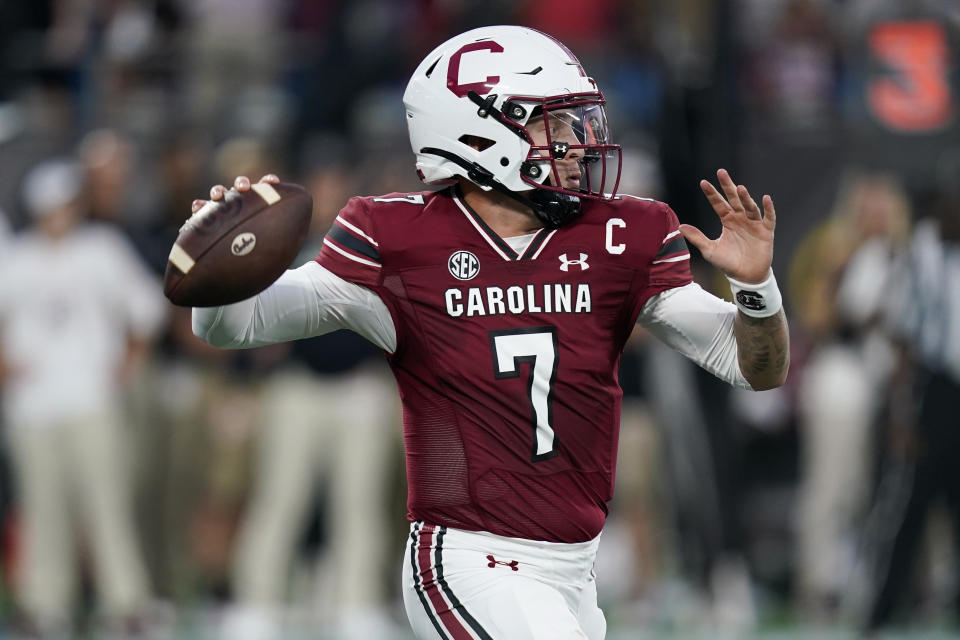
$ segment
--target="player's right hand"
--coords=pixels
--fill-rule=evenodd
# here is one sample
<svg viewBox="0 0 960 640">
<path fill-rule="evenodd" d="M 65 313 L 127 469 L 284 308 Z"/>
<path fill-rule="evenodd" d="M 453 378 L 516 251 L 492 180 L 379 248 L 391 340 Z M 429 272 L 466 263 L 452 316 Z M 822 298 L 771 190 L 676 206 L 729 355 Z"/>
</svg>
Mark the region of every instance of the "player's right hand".
<svg viewBox="0 0 960 640">
<path fill-rule="evenodd" d="M 251 180 L 246 176 L 239 176 L 235 178 L 233 188 L 239 192 L 244 192 L 249 190 L 251 186 Z M 214 185 L 210 190 L 210 201 L 218 201 L 223 199 L 227 193 L 228 189 L 222 185 Z M 260 178 L 259 182 L 264 182 L 274 184 L 280 183 L 278 176 L 272 173 L 267 174 Z M 195 213 L 205 205 L 209 201 L 201 199 L 195 199 L 192 204 L 191 212 Z"/>
</svg>

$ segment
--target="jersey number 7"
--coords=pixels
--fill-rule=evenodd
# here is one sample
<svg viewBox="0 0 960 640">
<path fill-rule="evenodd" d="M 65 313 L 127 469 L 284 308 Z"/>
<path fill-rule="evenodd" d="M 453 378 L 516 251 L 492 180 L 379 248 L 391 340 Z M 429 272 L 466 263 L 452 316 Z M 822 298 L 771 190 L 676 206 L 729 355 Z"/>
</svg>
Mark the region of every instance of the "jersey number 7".
<svg viewBox="0 0 960 640">
<path fill-rule="evenodd" d="M 559 361 L 557 330 L 553 325 L 513 329 L 495 330 L 489 332 L 495 379 L 519 378 L 521 363 L 529 363 L 529 375 L 527 387 L 531 408 L 533 432 L 532 461 L 536 462 L 556 457 L 556 436 L 552 423 L 553 390 Z"/>
</svg>

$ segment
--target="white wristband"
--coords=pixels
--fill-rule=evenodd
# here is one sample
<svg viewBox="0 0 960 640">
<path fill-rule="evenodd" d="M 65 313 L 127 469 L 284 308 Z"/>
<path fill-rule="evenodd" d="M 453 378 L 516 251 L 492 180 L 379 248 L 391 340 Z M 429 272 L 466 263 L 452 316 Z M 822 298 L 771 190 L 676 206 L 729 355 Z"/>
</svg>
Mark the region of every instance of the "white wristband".
<svg viewBox="0 0 960 640">
<path fill-rule="evenodd" d="M 761 283 L 751 284 L 740 282 L 728 276 L 735 303 L 740 311 L 749 316 L 757 318 L 769 317 L 778 313 L 782 307 L 782 297 L 777 285 L 775 277 L 771 269 L 768 278 Z"/>
</svg>

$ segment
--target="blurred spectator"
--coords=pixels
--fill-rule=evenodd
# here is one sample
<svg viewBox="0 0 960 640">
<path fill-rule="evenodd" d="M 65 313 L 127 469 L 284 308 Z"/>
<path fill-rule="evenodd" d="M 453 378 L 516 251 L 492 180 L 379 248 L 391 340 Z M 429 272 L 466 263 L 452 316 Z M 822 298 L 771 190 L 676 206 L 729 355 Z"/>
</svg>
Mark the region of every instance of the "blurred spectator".
<svg viewBox="0 0 960 640">
<path fill-rule="evenodd" d="M 905 254 L 893 292 L 893 329 L 904 347 L 902 369 L 913 375 L 900 377 L 900 382 L 913 386 L 915 414 L 891 426 L 891 449 L 887 467 L 905 469 L 901 483 L 888 487 L 901 498 L 891 502 L 897 506 L 882 519 L 880 540 L 889 541 L 889 547 L 882 549 L 876 568 L 876 593 L 867 621 L 868 629 L 877 629 L 890 623 L 904 595 L 910 589 L 919 550 L 932 507 L 942 498 L 951 516 L 955 543 L 960 543 L 960 473 L 956 470 L 960 449 L 960 423 L 955 408 L 960 389 L 960 190 L 956 185 L 954 172 L 935 208 L 935 216 L 919 223 L 911 245 Z M 890 492 L 882 492 L 878 497 L 878 506 L 891 503 Z M 955 565 L 948 568 L 956 583 L 960 568 Z"/>
<path fill-rule="evenodd" d="M 198 592 L 198 564 L 194 556 L 191 522 L 206 489 L 209 469 L 214 466 L 209 451 L 211 430 L 208 407 L 230 368 L 233 354 L 212 349 L 194 337 L 190 328 L 190 309 L 170 306 L 169 320 L 143 378 L 133 391 L 132 405 L 138 418 L 137 445 L 138 453 L 137 514 L 145 545 L 145 559 L 159 593 L 164 597 L 179 598 Z M 210 161 L 209 137 L 202 132 L 173 130 L 164 135 L 165 143 L 154 168 L 156 199 L 146 199 L 154 210 L 130 230 L 136 246 L 157 278 L 163 277 L 169 252 L 189 211 L 189 202 L 202 193 L 209 178 L 201 166 Z"/>
<path fill-rule="evenodd" d="M 281 346 L 218 354 L 193 336 L 190 326 L 189 309 L 179 308 L 174 313 L 170 358 L 163 363 L 162 387 L 168 393 L 163 411 L 173 419 L 168 454 L 168 524 L 171 537 L 171 560 L 179 564 L 173 573 L 173 587 L 184 593 L 193 593 L 205 601 L 222 601 L 229 596 L 231 567 L 244 507 L 252 481 L 249 471 L 254 451 L 254 440 L 263 412 L 262 391 L 264 378 L 287 353 Z M 259 176 L 266 172 L 265 167 L 275 164 L 266 145 L 256 137 L 236 136 L 225 140 L 213 151 L 212 162 L 218 181 L 241 172 Z M 191 176 L 185 170 L 193 164 L 179 154 L 197 148 L 187 143 L 175 152 L 168 176 L 171 193 L 183 193 Z M 166 203 L 172 207 L 168 215 L 183 222 L 190 200 Z M 187 386 L 187 396 L 176 395 Z M 191 197 L 205 195 L 194 190 Z"/>
<path fill-rule="evenodd" d="M 87 134 L 80 143 L 78 153 L 85 175 L 87 214 L 91 221 L 107 222 L 121 225 L 129 221 L 130 200 L 129 193 L 132 171 L 134 167 L 134 151 L 131 142 L 114 130 L 102 129 Z"/>
<path fill-rule="evenodd" d="M 30 622 L 44 634 L 61 632 L 69 627 L 76 586 L 78 533 L 72 518 L 78 516 L 83 537 L 90 546 L 93 572 L 104 624 L 124 628 L 145 611 L 150 594 L 131 520 L 124 441 L 124 420 L 119 403 L 121 390 L 135 377 L 164 315 L 159 289 L 119 232 L 83 222 L 81 170 L 72 160 L 45 161 L 29 172 L 24 184 L 24 200 L 33 218 L 35 228 L 13 239 L 0 268 L 0 350 L 2 357 L 3 402 L 23 522 L 19 601 Z"/>
<path fill-rule="evenodd" d="M 183 3 L 187 15 L 188 77 L 187 98 L 189 122 L 212 129 L 238 123 L 236 107 L 259 94 L 273 96 L 283 59 L 288 53 L 282 27 L 287 18 L 288 3 L 276 3 L 269 0 L 210 0 L 203 2 Z M 240 133 L 254 133 L 241 128 Z"/>
<path fill-rule="evenodd" d="M 383 585 L 386 553 L 390 547 L 386 500 L 392 480 L 390 459 L 398 452 L 400 428 L 392 382 L 379 351 L 354 333 L 343 331 L 289 345 L 291 352 L 283 367 L 265 378 L 254 486 L 238 541 L 233 582 L 237 605 L 226 620 L 225 637 L 229 640 L 265 640 L 287 637 L 281 630 L 292 601 L 287 591 L 298 548 L 320 482 L 327 488 L 323 521 L 327 526 L 328 560 L 318 565 L 317 604 L 307 605 L 318 614 L 316 622 L 328 624 L 338 639 L 387 638 L 391 629 Z M 321 144 L 325 158 L 309 173 L 304 183 L 315 198 L 312 232 L 296 264 L 317 256 L 323 237 L 352 191 L 348 170 L 341 163 L 343 147 L 328 140 Z"/>
<path fill-rule="evenodd" d="M 791 283 L 802 328 L 814 344 L 802 373 L 798 391 L 798 414 L 802 449 L 798 528 L 798 593 L 803 612 L 814 621 L 833 621 L 840 612 L 841 596 L 851 587 L 859 538 L 868 503 L 874 446 L 872 433 L 893 368 L 892 351 L 880 328 L 896 252 L 906 243 L 909 224 L 909 204 L 901 183 L 890 175 L 866 173 L 849 176 L 832 217 L 812 232 L 798 250 L 794 260 Z"/>
<path fill-rule="evenodd" d="M 821 128 L 832 113 L 834 105 L 836 80 L 835 76 L 837 52 L 825 12 L 816 0 L 788 0 L 771 32 L 770 37 L 756 53 L 755 64 L 760 67 L 761 82 L 759 94 L 765 98 L 777 125 L 782 129 L 791 132 L 808 134 Z"/>
</svg>

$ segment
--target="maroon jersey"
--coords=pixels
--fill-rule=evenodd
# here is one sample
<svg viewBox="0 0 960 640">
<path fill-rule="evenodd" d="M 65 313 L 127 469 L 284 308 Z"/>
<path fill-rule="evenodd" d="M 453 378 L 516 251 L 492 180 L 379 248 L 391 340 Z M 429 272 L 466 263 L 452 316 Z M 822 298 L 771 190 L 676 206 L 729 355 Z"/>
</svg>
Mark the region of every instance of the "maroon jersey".
<svg viewBox="0 0 960 640">
<path fill-rule="evenodd" d="M 338 216 L 316 260 L 338 276 L 376 291 L 390 310 L 396 327 L 398 348 L 388 358 L 397 379 L 403 405 L 409 518 L 435 524 L 514 537 L 559 542 L 582 542 L 597 536 L 602 528 L 613 489 L 622 392 L 617 379 L 619 357 L 644 302 L 654 294 L 691 282 L 689 256 L 674 213 L 664 203 L 626 196 L 611 202 L 583 201 L 583 215 L 567 227 L 540 230 L 520 256 L 451 190 L 397 195 L 351 199 Z"/>
</svg>

